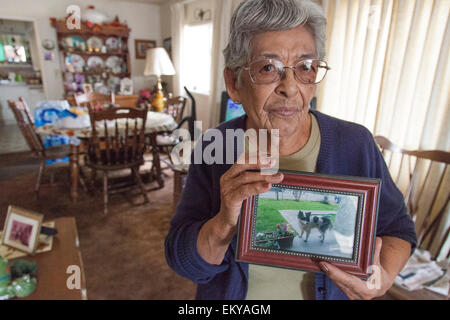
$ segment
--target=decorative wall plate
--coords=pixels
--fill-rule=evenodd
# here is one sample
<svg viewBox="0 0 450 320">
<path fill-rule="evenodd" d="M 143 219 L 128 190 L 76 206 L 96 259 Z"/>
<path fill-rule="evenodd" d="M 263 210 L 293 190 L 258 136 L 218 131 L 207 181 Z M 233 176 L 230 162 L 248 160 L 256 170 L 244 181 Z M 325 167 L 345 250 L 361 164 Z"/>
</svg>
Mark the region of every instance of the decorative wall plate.
<svg viewBox="0 0 450 320">
<path fill-rule="evenodd" d="M 79 55 L 75 54 L 72 54 L 66 57 L 66 63 L 68 66 L 68 70 L 71 71 L 69 65 L 73 66 L 74 73 L 75 72 L 83 72 L 83 67 L 85 66 L 85 62 L 83 58 Z"/>
<path fill-rule="evenodd" d="M 119 49 L 119 39 L 115 37 L 111 37 L 107 39 L 105 43 L 108 50 L 110 51 L 114 51 Z"/>
<path fill-rule="evenodd" d="M 102 82 L 98 82 L 94 84 L 94 91 L 103 94 L 108 95 L 110 91 L 109 90 L 107 86 Z"/>
<path fill-rule="evenodd" d="M 110 76 L 107 82 L 108 83 L 108 87 L 112 90 L 110 91 L 117 91 L 117 90 L 120 85 L 120 78 L 115 76 Z"/>
<path fill-rule="evenodd" d="M 97 56 L 91 56 L 93 57 L 89 57 L 88 61 L 87 59 L 87 64 L 90 69 L 104 68 L 104 63 L 103 59 Z"/>
<path fill-rule="evenodd" d="M 55 42 L 53 40 L 49 39 L 45 39 L 42 41 L 42 45 L 44 49 L 49 50 L 53 50 L 55 47 Z"/>
<path fill-rule="evenodd" d="M 81 47 L 82 42 L 83 43 L 85 44 L 86 42 L 82 37 L 78 36 L 69 36 L 62 39 L 61 43 L 64 48 L 72 48 Z"/>
<path fill-rule="evenodd" d="M 92 48 L 94 49 L 98 49 L 100 50 L 103 44 L 103 40 L 95 36 L 93 36 L 87 40 L 87 45 Z"/>
<path fill-rule="evenodd" d="M 106 66 L 111 69 L 111 71 L 115 74 L 117 74 L 121 72 L 121 68 L 122 60 L 120 57 L 116 56 L 110 56 L 106 61 Z"/>
</svg>

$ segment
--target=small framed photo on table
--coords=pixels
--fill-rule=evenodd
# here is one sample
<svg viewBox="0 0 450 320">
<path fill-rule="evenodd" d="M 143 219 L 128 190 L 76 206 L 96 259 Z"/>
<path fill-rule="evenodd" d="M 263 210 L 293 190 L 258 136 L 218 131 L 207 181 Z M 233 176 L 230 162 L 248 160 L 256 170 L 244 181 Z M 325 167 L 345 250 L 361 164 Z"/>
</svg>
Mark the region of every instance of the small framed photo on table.
<svg viewBox="0 0 450 320">
<path fill-rule="evenodd" d="M 43 219 L 43 215 L 32 211 L 23 209 L 15 206 L 9 206 L 7 216 L 6 218 L 2 235 L 2 244 L 27 253 L 32 254 L 34 253 L 38 245 L 39 241 L 38 241 Z"/>
<path fill-rule="evenodd" d="M 93 93 L 93 89 L 91 84 L 89 83 L 85 83 L 82 85 L 83 93 L 85 94 L 89 94 Z"/>
<path fill-rule="evenodd" d="M 270 191 L 251 197 L 244 201 L 238 227 L 238 245 L 236 253 L 236 261 L 308 271 L 321 272 L 318 261 L 327 261 L 344 271 L 364 279 L 370 277 L 375 243 L 375 233 L 381 180 L 361 177 L 337 176 L 280 170 L 285 175 L 281 184 L 273 184 Z"/>
</svg>

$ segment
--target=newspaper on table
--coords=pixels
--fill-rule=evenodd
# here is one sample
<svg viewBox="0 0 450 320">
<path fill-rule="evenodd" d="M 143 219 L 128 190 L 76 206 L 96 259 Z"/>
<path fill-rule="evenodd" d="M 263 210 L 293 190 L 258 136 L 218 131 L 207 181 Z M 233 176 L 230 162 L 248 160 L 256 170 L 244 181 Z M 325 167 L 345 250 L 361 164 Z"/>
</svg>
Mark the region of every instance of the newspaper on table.
<svg viewBox="0 0 450 320">
<path fill-rule="evenodd" d="M 448 261 L 445 260 L 437 262 L 432 260 L 429 252 L 425 250 L 416 249 L 413 255 L 412 255 L 403 269 L 395 279 L 395 284 L 396 284 L 409 291 L 417 290 L 425 288 L 441 295 L 448 296 L 449 292 L 449 288 L 450 274 L 448 270 L 449 265 Z"/>
</svg>

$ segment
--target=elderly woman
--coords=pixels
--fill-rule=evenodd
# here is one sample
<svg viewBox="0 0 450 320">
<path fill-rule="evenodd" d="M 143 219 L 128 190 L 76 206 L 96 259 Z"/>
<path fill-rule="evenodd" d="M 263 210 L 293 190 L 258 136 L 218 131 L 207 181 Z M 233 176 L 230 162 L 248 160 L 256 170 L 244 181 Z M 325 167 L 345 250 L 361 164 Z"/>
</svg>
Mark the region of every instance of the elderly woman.
<svg viewBox="0 0 450 320">
<path fill-rule="evenodd" d="M 283 169 L 355 176 L 374 177 L 382 179 L 374 263 L 378 268 L 379 285 L 374 288 L 362 280 L 338 269 L 330 263 L 320 262 L 323 273 L 315 274 L 316 299 L 370 299 L 384 294 L 390 287 L 407 260 L 416 243 L 415 227 L 407 214 L 401 194 L 394 184 L 382 157 L 369 131 L 360 125 L 339 120 L 308 108 L 317 85 L 324 77 L 328 68 L 323 59 L 325 55 L 325 17 L 320 7 L 309 0 L 245 0 L 233 14 L 228 47 L 224 51 L 226 63 L 224 75 L 229 95 L 237 103 L 241 103 L 246 112 L 245 116 L 223 123 L 218 128 L 225 138 L 226 129 L 257 129 L 278 130 L 279 142 L 279 167 Z M 278 269 L 274 272 L 258 270 L 258 266 L 235 262 L 237 224 L 243 200 L 251 196 L 268 191 L 273 183 L 280 183 L 284 174 L 263 175 L 257 170 L 271 165 L 274 160 L 261 158 L 256 164 L 191 164 L 183 196 L 172 221 L 165 245 L 167 262 L 177 273 L 198 283 L 196 299 L 295 298 L 294 296 L 264 295 L 264 293 L 292 292 L 286 286 L 292 285 L 292 290 L 299 290 L 300 271 Z M 237 150 L 223 150 L 226 154 Z M 282 282 L 283 288 L 276 288 Z"/>
</svg>

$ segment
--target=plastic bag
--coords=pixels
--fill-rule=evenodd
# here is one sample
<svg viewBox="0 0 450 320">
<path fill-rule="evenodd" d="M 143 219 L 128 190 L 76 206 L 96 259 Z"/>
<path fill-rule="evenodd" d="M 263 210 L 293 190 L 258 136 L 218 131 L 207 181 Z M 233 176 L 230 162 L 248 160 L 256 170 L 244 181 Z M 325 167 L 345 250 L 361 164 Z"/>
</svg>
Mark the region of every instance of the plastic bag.
<svg viewBox="0 0 450 320">
<path fill-rule="evenodd" d="M 55 101 L 43 101 L 39 103 L 34 112 L 35 120 L 35 126 L 39 127 L 47 124 L 51 124 L 55 123 L 59 119 L 70 115 L 66 112 L 69 112 L 70 106 L 67 100 L 63 100 L 59 101 Z"/>
<path fill-rule="evenodd" d="M 43 101 L 39 103 L 34 112 L 35 120 L 35 126 L 39 127 L 48 124 L 52 124 L 56 123 L 59 119 L 70 116 L 75 117 L 77 115 L 69 111 L 70 106 L 67 100 L 63 100 L 59 101 L 55 100 L 56 101 Z M 47 135 L 43 137 L 44 148 L 46 148 L 60 145 L 69 144 L 70 138 L 66 136 L 54 135 Z M 61 159 L 53 160 L 47 160 L 45 164 L 49 164 L 63 162 L 68 162 L 70 158 L 66 157 Z"/>
</svg>

